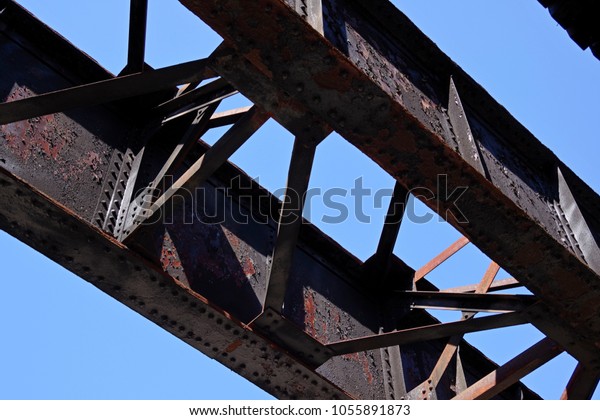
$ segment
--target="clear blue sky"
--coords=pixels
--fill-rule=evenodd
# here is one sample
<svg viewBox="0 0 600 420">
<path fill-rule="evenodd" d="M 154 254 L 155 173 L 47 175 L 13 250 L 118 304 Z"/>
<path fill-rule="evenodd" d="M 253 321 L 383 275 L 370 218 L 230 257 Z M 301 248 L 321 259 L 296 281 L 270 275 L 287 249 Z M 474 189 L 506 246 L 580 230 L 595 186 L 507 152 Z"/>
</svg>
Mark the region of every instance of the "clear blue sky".
<svg viewBox="0 0 600 420">
<path fill-rule="evenodd" d="M 0 231 L 0 323 L 3 339 L 0 348 L 0 398 L 53 399 L 250 399 L 271 398 L 267 394 L 86 283 Z M 581 51 L 535 0 L 507 0 L 502 2 L 427 0 L 399 0 L 394 2 L 432 39 L 595 190 L 600 191 L 596 165 L 600 147 L 598 131 L 599 63 L 590 53 Z M 128 1 L 23 0 L 20 2 L 115 74 L 125 65 L 127 41 Z M 174 0 L 150 0 L 150 7 L 147 60 L 154 68 L 207 56 L 219 41 L 218 37 Z M 311 187 L 352 187 L 354 179 L 363 176 L 366 188 L 391 188 L 393 180 L 356 150 L 334 135 L 319 146 Z M 233 157 L 233 161 L 271 190 L 284 187 L 292 141 L 291 136 L 271 122 Z M 448 225 L 434 221 L 424 225 L 404 223 L 395 252 L 416 269 L 460 236 Z M 319 217 L 332 213 L 316 203 L 311 212 L 311 220 L 362 260 L 374 253 L 385 210 L 364 204 L 374 222 L 369 225 L 353 220 L 337 225 L 322 224 Z M 498 332 L 467 335 L 467 339 L 501 364 L 541 338 L 533 327 L 515 327 Z M 477 282 L 490 261 L 471 245 L 429 277 L 441 287 Z M 546 398 L 558 398 L 576 365 L 574 359 L 564 354 L 525 379 L 525 383 Z M 346 161 L 345 167 L 333 169 L 333 150 Z M 454 319 L 446 313 L 444 319 Z"/>
</svg>

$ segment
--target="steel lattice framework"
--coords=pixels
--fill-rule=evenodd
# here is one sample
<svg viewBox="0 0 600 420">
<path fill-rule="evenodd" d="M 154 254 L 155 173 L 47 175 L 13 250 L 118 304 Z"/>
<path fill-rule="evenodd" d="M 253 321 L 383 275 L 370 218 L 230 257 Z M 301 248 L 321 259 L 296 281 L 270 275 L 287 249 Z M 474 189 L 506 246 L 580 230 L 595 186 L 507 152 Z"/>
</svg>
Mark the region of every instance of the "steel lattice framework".
<svg viewBox="0 0 600 420">
<path fill-rule="evenodd" d="M 591 398 L 600 377 L 600 220 L 600 198 L 386 0 L 371 0 L 368 5 L 356 0 L 179 0 L 225 39 L 208 58 L 155 70 L 144 64 L 147 0 L 131 0 L 128 64 L 118 77 L 110 74 L 12 1 L 0 1 L 0 98 L 0 227 L 201 351 L 280 398 L 458 399 L 539 398 L 518 381 L 565 350 L 580 362 L 562 398 Z M 301 217 L 317 145 L 334 130 L 395 178 L 396 186 L 376 253 L 363 264 Z M 423 201 L 465 236 L 422 268 L 410 268 L 393 253 L 409 192 L 418 186 L 432 192 L 436 199 Z M 271 117 L 295 136 L 285 202 L 281 202 L 227 161 Z M 531 323 L 548 337 L 500 367 L 462 339 L 466 333 Z M 441 291 L 426 279 L 428 274 L 470 242 L 492 259 L 480 283 Z M 216 113 L 221 101 L 239 92 L 252 101 L 252 106 Z M 448 174 L 448 185 L 468 185 L 457 212 L 452 195 L 436 180 L 439 174 Z M 442 324 L 424 310 L 435 308 L 461 310 L 461 320 Z M 211 148 L 201 139 L 210 129 L 230 127 Z M 526 286 L 534 295 L 509 294 L 511 289 Z M 514 277 L 496 279 L 501 266 Z M 188 195 L 201 186 L 202 196 Z"/>
</svg>

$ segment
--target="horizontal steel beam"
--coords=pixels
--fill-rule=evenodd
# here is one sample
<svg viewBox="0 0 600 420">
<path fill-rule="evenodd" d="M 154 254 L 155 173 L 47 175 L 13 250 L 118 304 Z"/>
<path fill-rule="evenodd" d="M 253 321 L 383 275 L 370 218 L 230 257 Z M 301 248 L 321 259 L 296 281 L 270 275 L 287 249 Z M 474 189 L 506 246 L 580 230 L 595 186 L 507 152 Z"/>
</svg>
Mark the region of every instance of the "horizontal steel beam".
<svg viewBox="0 0 600 420">
<path fill-rule="evenodd" d="M 251 106 L 248 106 L 220 112 L 216 113 L 210 118 L 209 127 L 212 128 L 224 126 L 234 124 L 244 115 L 251 109 Z"/>
<path fill-rule="evenodd" d="M 176 116 L 180 116 L 185 112 L 190 112 L 198 107 L 222 100 L 236 93 L 235 89 L 227 82 L 220 78 L 211 82 L 192 90 L 185 92 L 178 96 L 160 104 L 152 112 L 158 116 L 165 116 L 169 118 Z"/>
<path fill-rule="evenodd" d="M 349 340 L 331 343 L 327 347 L 335 354 L 345 354 L 398 345 L 403 345 L 434 340 L 458 335 L 524 324 L 528 322 L 525 314 L 513 312 L 513 313 L 502 314 L 447 323 L 430 325 L 418 327 Z"/>
<path fill-rule="evenodd" d="M 525 310 L 530 306 L 538 302 L 538 297 L 527 295 L 511 295 L 467 293 L 432 292 L 416 291 L 397 292 L 392 301 L 398 304 L 403 302 L 412 308 L 425 309 L 436 309 L 457 310 L 475 312 L 508 312 Z"/>
<path fill-rule="evenodd" d="M 65 89 L 11 102 L 0 103 L 0 124 L 6 124 L 31 118 L 69 110 L 80 107 L 97 105 L 118 100 L 155 92 L 175 87 L 186 82 L 203 80 L 213 74 L 207 71 L 207 60 L 198 60 L 161 69 L 141 73 L 117 77 L 111 79 Z"/>
<path fill-rule="evenodd" d="M 516 279 L 512 278 L 497 280 L 491 283 L 488 291 L 490 292 L 507 290 L 510 289 L 520 287 L 521 285 Z M 459 286 L 442 290 L 442 292 L 455 293 L 473 293 L 477 290 L 478 283 L 464 286 Z"/>
</svg>

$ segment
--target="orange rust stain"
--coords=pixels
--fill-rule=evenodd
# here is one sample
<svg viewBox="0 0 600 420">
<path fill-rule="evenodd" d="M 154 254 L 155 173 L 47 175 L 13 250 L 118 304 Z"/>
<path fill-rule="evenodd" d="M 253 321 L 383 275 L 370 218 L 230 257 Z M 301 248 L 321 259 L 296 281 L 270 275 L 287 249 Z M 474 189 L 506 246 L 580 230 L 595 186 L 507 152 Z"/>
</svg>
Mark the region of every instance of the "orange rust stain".
<svg viewBox="0 0 600 420">
<path fill-rule="evenodd" d="M 98 167 L 102 162 L 102 160 L 99 154 L 95 152 L 88 152 L 86 156 L 81 162 L 85 165 L 89 166 L 92 170 L 94 170 L 98 169 Z"/>
<path fill-rule="evenodd" d="M 421 106 L 424 111 L 426 111 L 430 110 L 433 106 L 430 101 L 429 101 L 424 98 L 422 98 L 421 101 Z"/>
<path fill-rule="evenodd" d="M 323 320 L 321 324 L 322 331 L 321 336 L 320 338 L 323 339 L 327 337 L 327 335 L 328 325 L 326 320 Z"/>
<path fill-rule="evenodd" d="M 273 78 L 273 74 L 266 64 L 264 64 L 260 56 L 260 50 L 254 49 L 247 53 L 246 52 L 246 57 L 250 62 L 254 64 L 255 67 L 269 79 L 272 80 Z"/>
<path fill-rule="evenodd" d="M 24 161 L 28 161 L 32 154 L 38 151 L 54 160 L 57 160 L 61 151 L 67 145 L 69 134 L 63 135 L 59 134 L 54 125 L 54 115 L 48 115 L 33 119 L 17 122 L 6 126 L 5 131 L 7 143 L 14 153 L 21 157 Z"/>
<path fill-rule="evenodd" d="M 339 70 L 336 68 L 327 71 L 315 74 L 313 77 L 314 80 L 319 87 L 330 90 L 334 90 L 340 92 L 349 92 L 352 88 L 351 82 L 351 78 L 346 73 L 346 77 L 342 77 Z"/>
<path fill-rule="evenodd" d="M 256 272 L 255 267 L 253 261 L 249 257 L 245 257 L 242 263 L 242 266 L 244 274 L 248 277 L 252 276 L 257 273 Z"/>
<path fill-rule="evenodd" d="M 238 237 L 230 231 L 223 227 L 222 231 L 228 241 L 234 250 L 235 250 L 239 249 L 240 245 L 240 241 Z"/>
<path fill-rule="evenodd" d="M 369 384 L 372 384 L 374 379 L 372 374 L 370 370 L 369 363 L 366 353 L 363 352 L 359 353 L 350 354 L 342 356 L 343 359 L 353 361 L 361 365 L 366 379 Z"/>
<path fill-rule="evenodd" d="M 314 337 L 318 336 L 317 335 L 317 331 L 315 323 L 315 319 L 316 307 L 312 293 L 307 293 L 304 300 L 305 314 L 305 325 L 307 325 L 309 330 L 309 334 Z"/>
<path fill-rule="evenodd" d="M 161 255 L 160 259 L 162 267 L 165 270 L 169 268 L 176 269 L 182 269 L 182 264 L 177 252 L 168 232 L 165 232 L 163 239 L 163 245 L 161 251 Z"/>
<path fill-rule="evenodd" d="M 239 339 L 230 344 L 225 350 L 225 352 L 230 353 L 234 352 L 237 349 L 243 344 L 243 340 Z"/>
</svg>

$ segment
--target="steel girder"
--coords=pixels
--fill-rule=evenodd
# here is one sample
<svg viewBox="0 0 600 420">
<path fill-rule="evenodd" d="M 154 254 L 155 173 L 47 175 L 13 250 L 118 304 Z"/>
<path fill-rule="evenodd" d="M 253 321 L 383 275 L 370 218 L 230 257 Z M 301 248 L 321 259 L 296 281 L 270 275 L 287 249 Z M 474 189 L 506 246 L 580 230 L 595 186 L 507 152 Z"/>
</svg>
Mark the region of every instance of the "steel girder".
<svg viewBox="0 0 600 420">
<path fill-rule="evenodd" d="M 595 0 L 582 0 L 577 2 L 573 2 L 565 0 L 538 0 L 541 5 L 546 8 L 555 20 L 562 26 L 577 45 L 584 50 L 589 48 L 596 58 L 600 59 L 600 31 L 597 24 L 597 19 L 600 13 L 600 5 Z"/>
<path fill-rule="evenodd" d="M 597 311 L 600 301 L 600 263 L 598 214 L 600 197 L 574 174 L 472 79 L 445 55 L 387 0 L 364 3 L 352 0 L 323 0 L 322 5 L 323 35 L 300 12 L 295 1 L 268 0 L 249 3 L 241 1 L 181 0 L 183 4 L 213 28 L 233 47 L 232 58 L 224 59 L 223 75 L 243 93 L 277 117 L 281 105 L 293 101 L 308 115 L 317 116 L 376 162 L 406 188 L 424 187 L 434 192 L 437 199 L 424 202 L 436 211 L 543 301 L 535 310 L 535 326 L 558 341 L 570 353 L 594 369 L 599 369 L 600 318 Z M 228 60 L 244 61 L 243 68 L 253 67 L 271 88 L 268 92 L 258 93 L 226 69 Z M 435 182 L 439 174 L 447 174 L 450 191 L 457 186 L 468 186 L 457 211 L 452 197 Z M 460 111 L 468 123 L 465 127 L 451 121 L 461 119 Z"/>
<path fill-rule="evenodd" d="M 9 1 L 2 16 L 2 56 L 13 65 L 3 68 L 3 122 L 11 123 L 0 127 L 2 201 L 13 205 L 0 208 L 0 226 L 187 342 L 281 398 L 449 398 L 467 395 L 506 398 L 537 398 L 518 382 L 536 362 L 548 360 L 566 348 L 582 362 L 574 376 L 588 378 L 584 387 L 570 385 L 571 395 L 587 394 L 597 378 L 596 350 L 589 341 L 595 332 L 594 316 L 583 317 L 588 330 L 576 331 L 574 323 L 555 320 L 576 310 L 571 296 L 567 309 L 553 301 L 559 284 L 541 287 L 529 264 L 558 254 L 573 272 L 581 272 L 588 290 L 593 290 L 595 225 L 588 212 L 598 198 L 438 50 L 414 50 L 392 40 L 403 35 L 417 47 L 433 48 L 429 41 L 387 2 L 376 2 L 376 14 L 351 2 L 314 1 L 288 5 L 282 2 L 185 2 L 227 38 L 209 59 L 154 71 L 141 65 L 144 17 L 131 18 L 129 63 L 121 78 L 114 78 Z M 449 220 L 504 266 L 535 292 L 536 297 L 492 297 L 484 293 L 520 284 L 513 279 L 493 281 L 500 267 L 494 262 L 478 286 L 441 293 L 424 278 L 429 270 L 456 251 L 455 247 L 416 273 L 391 253 L 401 219 L 392 212 L 375 256 L 364 265 L 312 226 L 298 222 L 302 201 L 281 204 L 235 168 L 223 162 L 272 115 L 297 137 L 287 186 L 292 192 L 305 189 L 316 144 L 334 128 L 398 179 L 394 201 L 401 202 L 410 187 L 433 186 L 431 177 L 444 166 L 452 182 L 471 182 L 469 203 L 461 207 L 470 223 Z M 531 321 L 551 337 L 498 369 L 462 339 L 464 333 L 519 324 Z M 215 115 L 216 104 L 236 90 L 243 91 L 257 106 Z M 442 325 L 418 308 L 437 307 L 463 310 L 464 320 Z M 195 141 L 206 131 L 221 124 L 234 125 L 212 148 Z M 480 228 L 487 219 L 499 215 L 518 224 L 502 233 L 499 226 Z M 537 172 L 522 161 L 533 150 L 551 173 Z M 512 250 L 504 247 L 512 234 L 520 227 L 533 228 Z M 517 144 L 490 122 L 492 115 L 528 144 Z M 201 189 L 203 195 L 177 201 L 191 188 Z M 133 0 L 132 13 L 145 13 L 145 2 Z M 482 318 L 473 318 L 481 310 L 509 312 Z M 199 81 L 215 76 L 223 78 L 197 88 Z M 570 249 L 555 241 L 563 234 L 565 229 Z M 437 211 L 453 210 L 449 196 Z M 106 107 L 73 109 L 116 100 Z M 68 113 L 51 115 L 57 102 Z M 501 382 L 490 381 L 489 371 L 501 374 Z M 538 240 L 525 257 L 515 255 Z M 249 212 L 262 217 L 239 223 Z M 52 99 L 33 95 L 56 90 Z M 375 288 L 365 282 L 365 277 L 377 277 Z M 157 223 L 156 214 L 169 218 L 169 223 Z M 556 231 L 547 231 L 549 222 L 557 222 Z M 206 211 L 191 223 L 199 207 Z M 499 180 L 500 157 L 506 160 Z M 511 186 L 522 192 L 509 196 Z M 188 82 L 178 93 L 173 87 Z M 106 96 L 91 98 L 94 91 Z"/>
</svg>

